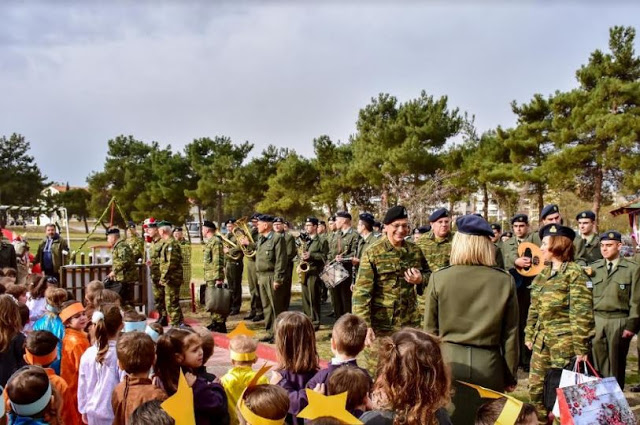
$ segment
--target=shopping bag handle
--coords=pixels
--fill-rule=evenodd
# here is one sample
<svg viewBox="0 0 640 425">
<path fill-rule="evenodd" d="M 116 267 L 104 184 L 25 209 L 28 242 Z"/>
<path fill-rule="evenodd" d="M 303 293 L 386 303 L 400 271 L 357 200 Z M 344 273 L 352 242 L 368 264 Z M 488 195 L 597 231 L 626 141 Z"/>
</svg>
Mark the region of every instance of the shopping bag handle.
<svg viewBox="0 0 640 425">
<path fill-rule="evenodd" d="M 579 367 L 579 363 L 584 363 L 585 365 L 584 371 L 585 371 L 584 375 L 588 374 L 588 369 L 590 369 L 593 374 L 596 378 L 601 378 L 600 376 L 589 361 L 588 358 L 587 360 L 581 361 L 576 361 L 574 364 L 573 370 L 572 371 L 577 373 L 580 374 Z M 578 376 L 576 376 L 576 381 L 580 381 L 582 379 Z"/>
</svg>

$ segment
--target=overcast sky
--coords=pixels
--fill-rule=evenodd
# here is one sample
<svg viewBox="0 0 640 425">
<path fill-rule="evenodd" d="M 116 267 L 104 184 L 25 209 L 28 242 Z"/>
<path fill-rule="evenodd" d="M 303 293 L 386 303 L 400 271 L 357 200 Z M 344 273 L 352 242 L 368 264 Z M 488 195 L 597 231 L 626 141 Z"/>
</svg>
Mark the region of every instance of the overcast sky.
<svg viewBox="0 0 640 425">
<path fill-rule="evenodd" d="M 102 169 L 109 139 L 123 133 L 148 142 L 155 140 L 179 149 L 197 137 L 227 135 L 235 142 L 254 142 L 254 156 L 269 144 L 294 148 L 305 156 L 312 156 L 312 139 L 322 134 L 345 141 L 354 133 L 358 110 L 381 92 L 389 92 L 402 101 L 418 96 L 422 89 L 435 96 L 448 95 L 450 105 L 475 115 L 479 131 L 515 124 L 509 103 L 527 101 L 535 92 L 546 94 L 575 87 L 575 71 L 596 48 L 607 50 L 609 26 L 630 25 L 640 29 L 640 7 L 630 2 L 576 2 L 536 1 L 513 6 L 508 2 L 419 2 L 379 1 L 323 2 L 242 2 L 184 1 L 132 2 L 97 2 L 3 2 L 0 8 L 0 134 L 22 133 L 30 142 L 37 162 L 49 179 L 83 186 L 89 173 Z"/>
</svg>

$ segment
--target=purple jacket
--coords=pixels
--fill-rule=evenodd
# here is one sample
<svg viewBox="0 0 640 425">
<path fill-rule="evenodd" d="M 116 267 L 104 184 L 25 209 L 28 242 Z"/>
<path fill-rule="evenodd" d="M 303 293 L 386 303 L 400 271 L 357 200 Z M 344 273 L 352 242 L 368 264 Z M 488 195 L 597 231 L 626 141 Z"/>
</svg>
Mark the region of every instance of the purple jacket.
<svg viewBox="0 0 640 425">
<path fill-rule="evenodd" d="M 300 424 L 304 423 L 303 419 L 298 419 L 296 415 L 307 406 L 308 402 L 305 390 L 306 386 L 310 379 L 315 376 L 317 371 L 312 371 L 304 373 L 293 373 L 286 370 L 278 370 L 278 373 L 282 376 L 282 380 L 277 384 L 289 392 L 290 403 L 289 414 L 287 417 L 287 423 Z"/>
<path fill-rule="evenodd" d="M 353 359 L 337 365 L 331 364 L 326 368 L 319 371 L 310 379 L 305 388 L 313 389 L 318 384 L 327 384 L 330 376 L 333 372 L 339 368 L 344 366 L 357 367 L 359 368 L 355 359 Z M 360 368 L 361 370 L 365 372 L 367 376 L 370 376 L 366 369 Z"/>
<path fill-rule="evenodd" d="M 229 423 L 229 416 L 226 394 L 221 384 L 209 381 L 199 375 L 192 387 L 193 391 L 194 405 L 196 425 L 205 425 L 216 424 L 225 425 Z"/>
</svg>

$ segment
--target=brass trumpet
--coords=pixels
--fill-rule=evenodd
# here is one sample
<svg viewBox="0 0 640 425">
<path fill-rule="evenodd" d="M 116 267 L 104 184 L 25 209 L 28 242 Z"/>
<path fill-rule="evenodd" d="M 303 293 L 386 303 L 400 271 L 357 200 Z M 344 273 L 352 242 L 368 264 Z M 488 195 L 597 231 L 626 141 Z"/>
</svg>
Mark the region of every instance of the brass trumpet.
<svg viewBox="0 0 640 425">
<path fill-rule="evenodd" d="M 247 257 L 253 257 L 257 254 L 255 248 L 251 248 L 242 244 L 241 239 L 246 237 L 252 245 L 256 242 L 253 239 L 252 235 L 247 223 L 247 219 L 248 218 L 244 217 L 237 220 L 234 228 L 232 232 L 238 242 L 239 246 L 243 253 Z"/>
<path fill-rule="evenodd" d="M 223 243 L 223 245 L 230 249 L 237 249 L 238 245 L 226 237 L 220 232 L 218 231 L 215 235 L 219 236 Z M 242 255 L 242 254 L 239 253 L 236 255 L 227 254 L 232 260 L 237 261 L 241 259 Z"/>
</svg>

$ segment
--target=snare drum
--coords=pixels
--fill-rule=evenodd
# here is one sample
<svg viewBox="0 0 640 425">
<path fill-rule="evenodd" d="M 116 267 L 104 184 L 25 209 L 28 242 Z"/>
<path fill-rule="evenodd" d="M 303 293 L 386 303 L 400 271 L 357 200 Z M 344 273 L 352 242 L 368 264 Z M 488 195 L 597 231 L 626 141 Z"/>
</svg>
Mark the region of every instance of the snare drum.
<svg viewBox="0 0 640 425">
<path fill-rule="evenodd" d="M 346 269 L 341 262 L 333 262 L 326 265 L 324 269 L 319 276 L 324 283 L 327 288 L 334 288 L 349 278 L 349 273 Z"/>
</svg>

